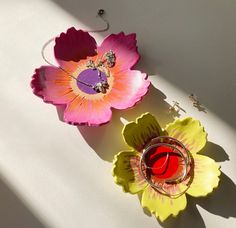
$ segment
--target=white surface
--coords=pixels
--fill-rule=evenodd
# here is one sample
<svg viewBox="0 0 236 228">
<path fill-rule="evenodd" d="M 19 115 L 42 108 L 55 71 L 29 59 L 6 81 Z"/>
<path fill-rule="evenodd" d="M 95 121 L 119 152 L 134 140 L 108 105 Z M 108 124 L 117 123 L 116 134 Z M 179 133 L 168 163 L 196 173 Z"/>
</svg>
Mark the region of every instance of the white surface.
<svg viewBox="0 0 236 228">
<path fill-rule="evenodd" d="M 107 227 L 111 228 L 126 227 L 132 228 L 141 227 L 225 227 L 236 227 L 236 188 L 234 184 L 236 180 L 235 104 L 236 74 L 235 62 L 236 52 L 236 32 L 235 27 L 236 13 L 236 2 L 231 0 L 181 0 L 175 1 L 163 0 L 137 1 L 133 0 L 127 1 L 91 1 L 10 0 L 6 1 L 0 0 L 0 25 L 1 29 L 0 46 L 0 75 L 1 79 L 0 90 L 1 120 L 0 143 L 0 227 L 7 228 L 76 228 Z M 80 127 L 80 131 L 75 127 L 67 125 L 59 121 L 54 107 L 43 103 L 41 99 L 34 96 L 29 85 L 33 70 L 44 63 L 40 56 L 40 49 L 45 41 L 72 26 L 85 29 L 96 28 L 103 25 L 94 16 L 98 8 L 105 8 L 111 25 L 111 32 L 136 32 L 142 59 L 138 68 L 152 75 L 151 79 L 157 90 L 152 88 L 150 93 L 135 109 L 114 113 L 111 124 L 97 128 Z M 209 141 L 219 145 L 208 144 L 208 154 L 221 163 L 223 173 L 221 187 L 207 199 L 189 199 L 188 209 L 176 219 L 172 219 L 161 225 L 152 217 L 147 216 L 143 211 L 136 196 L 123 193 L 120 187 L 114 185 L 111 173 L 111 159 L 116 152 L 126 147 L 121 139 L 120 131 L 122 127 L 120 117 L 132 120 L 143 112 L 150 111 L 156 115 L 163 126 L 174 118 L 168 116 L 168 104 L 177 99 L 189 115 L 200 119 L 209 134 Z M 208 109 L 208 113 L 199 112 L 192 106 L 187 93 L 195 92 Z M 96 40 L 101 41 L 106 34 L 95 34 Z"/>
</svg>

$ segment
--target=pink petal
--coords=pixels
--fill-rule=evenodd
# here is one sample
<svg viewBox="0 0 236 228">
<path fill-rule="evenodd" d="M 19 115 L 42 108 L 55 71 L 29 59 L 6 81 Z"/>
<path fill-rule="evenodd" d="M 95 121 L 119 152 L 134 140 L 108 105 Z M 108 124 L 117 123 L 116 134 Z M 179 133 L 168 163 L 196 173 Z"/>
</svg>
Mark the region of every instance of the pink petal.
<svg viewBox="0 0 236 228">
<path fill-rule="evenodd" d="M 65 104 L 71 100 L 75 97 L 75 95 L 70 86 L 70 82 L 72 79 L 68 75 L 58 68 L 49 66 L 43 66 L 40 68 L 35 70 L 35 73 L 32 78 L 31 85 L 34 94 L 42 98 L 45 102 L 54 104 L 56 105 Z"/>
<path fill-rule="evenodd" d="M 118 65 L 121 70 L 124 69 L 129 69 L 133 67 L 138 61 L 140 57 L 139 52 L 138 54 L 136 43 L 137 43 L 136 38 L 136 34 L 132 34 L 126 35 L 122 32 L 118 34 L 112 34 L 105 38 L 101 45 L 101 46 L 98 47 L 98 55 L 102 56 L 105 52 L 107 52 L 111 50 L 115 53 L 116 57 L 116 66 Z"/>
<path fill-rule="evenodd" d="M 111 92 L 105 97 L 106 101 L 110 102 L 111 106 L 117 109 L 125 109 L 133 106 L 147 93 L 149 85 L 150 85 L 150 81 L 146 79 L 147 75 L 146 74 L 136 70 L 127 70 L 129 71 L 124 71 L 119 73 L 115 75 L 113 84 Z"/>
<path fill-rule="evenodd" d="M 96 51 L 97 45 L 95 39 L 91 36 L 90 36 L 88 32 L 85 32 L 81 30 L 77 30 L 73 27 L 72 27 L 68 29 L 66 33 L 61 33 L 60 36 L 55 39 L 55 44 L 54 51 L 56 59 L 66 61 L 73 61 L 77 62 L 82 59 L 84 59 L 88 56 L 92 56 L 96 55 Z"/>
<path fill-rule="evenodd" d="M 77 97 L 68 105 L 67 106 L 64 112 L 64 121 L 70 124 L 78 125 L 98 126 L 106 123 L 110 121 L 112 114 L 111 110 L 110 105 L 102 100 L 86 100 L 86 98 Z"/>
</svg>

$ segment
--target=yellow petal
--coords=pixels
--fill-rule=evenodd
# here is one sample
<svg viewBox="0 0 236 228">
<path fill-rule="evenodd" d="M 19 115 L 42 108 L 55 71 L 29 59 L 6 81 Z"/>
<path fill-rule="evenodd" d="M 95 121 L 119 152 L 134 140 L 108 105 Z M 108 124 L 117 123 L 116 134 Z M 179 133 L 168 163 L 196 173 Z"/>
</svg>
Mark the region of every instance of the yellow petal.
<svg viewBox="0 0 236 228">
<path fill-rule="evenodd" d="M 141 203 L 143 207 L 147 208 L 151 213 L 155 214 L 156 217 L 162 222 L 167 219 L 170 215 L 177 216 L 179 212 L 185 209 L 187 204 L 187 202 L 185 194 L 182 195 L 177 198 L 171 198 L 162 194 L 155 190 L 150 186 L 149 186 L 143 191 Z"/>
<path fill-rule="evenodd" d="M 113 162 L 113 174 L 115 182 L 123 187 L 124 192 L 129 192 L 133 194 L 134 194 L 142 190 L 146 187 L 147 183 L 140 172 L 139 168 L 140 154 L 140 153 L 132 151 L 122 151 L 115 156 Z"/>
<path fill-rule="evenodd" d="M 183 143 L 186 148 L 192 153 L 196 153 L 200 151 L 205 145 L 207 140 L 207 134 L 199 121 L 194 119 L 190 117 L 188 117 L 188 118 L 175 120 L 174 122 L 167 125 L 165 130 L 166 130 L 169 136 L 174 138 L 178 140 Z"/>
<path fill-rule="evenodd" d="M 193 180 L 188 190 L 187 191 L 188 194 L 195 197 L 205 196 L 213 191 L 213 189 L 217 187 L 219 183 L 220 169 L 219 171 L 220 166 L 212 159 L 206 156 L 195 154 L 193 156 L 194 161 L 193 176 Z"/>
<path fill-rule="evenodd" d="M 124 126 L 123 132 L 122 132 L 124 139 L 128 145 L 135 149 L 135 150 L 140 151 L 144 148 L 145 144 L 147 144 L 150 140 L 163 134 L 160 126 L 154 116 L 149 113 L 144 113 L 141 117 L 137 118 L 136 122 L 131 122 Z"/>
</svg>

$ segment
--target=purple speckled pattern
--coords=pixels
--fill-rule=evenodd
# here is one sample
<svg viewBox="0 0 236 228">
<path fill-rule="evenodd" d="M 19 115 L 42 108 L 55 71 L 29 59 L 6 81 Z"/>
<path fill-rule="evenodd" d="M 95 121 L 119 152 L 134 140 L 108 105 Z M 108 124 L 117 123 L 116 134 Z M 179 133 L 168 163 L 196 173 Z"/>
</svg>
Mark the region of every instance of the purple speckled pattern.
<svg viewBox="0 0 236 228">
<path fill-rule="evenodd" d="M 92 86 L 94 86 L 98 83 L 101 82 L 101 79 L 105 81 L 107 81 L 106 76 L 104 72 L 100 71 L 100 75 L 101 75 L 99 78 L 99 70 L 95 69 L 86 69 L 79 74 L 77 78 L 78 79 L 77 84 L 78 88 L 82 91 L 88 94 L 97 94 L 97 92 L 92 88 L 82 83 L 80 83 L 83 82 Z"/>
</svg>

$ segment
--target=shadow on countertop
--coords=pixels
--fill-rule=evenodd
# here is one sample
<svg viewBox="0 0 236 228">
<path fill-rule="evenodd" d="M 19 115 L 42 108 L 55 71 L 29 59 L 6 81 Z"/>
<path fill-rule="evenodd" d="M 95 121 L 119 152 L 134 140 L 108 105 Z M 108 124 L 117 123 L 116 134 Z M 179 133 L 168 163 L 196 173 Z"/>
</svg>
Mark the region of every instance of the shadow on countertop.
<svg viewBox="0 0 236 228">
<path fill-rule="evenodd" d="M 219 187 L 206 197 L 195 198 L 187 195 L 187 202 L 188 200 L 187 208 L 182 212 L 175 218 L 172 217 L 167 219 L 165 222 L 161 223 L 158 221 L 162 227 L 167 228 L 185 228 L 189 227 L 194 228 L 206 228 L 206 226 L 203 219 L 196 206 L 199 206 L 211 213 L 225 218 L 236 217 L 236 186 L 230 178 L 225 174 L 221 172 Z"/>
<path fill-rule="evenodd" d="M 170 1 L 150 0 L 147 5 L 146 1 L 129 0 L 111 1 L 101 0 L 97 1 L 91 0 L 84 1 L 68 0 L 50 0 L 66 11 L 80 22 L 87 26 L 92 30 L 103 27 L 103 23 L 96 18 L 97 10 L 103 8 L 106 12 L 106 17 L 110 23 L 110 31 L 103 33 L 98 33 L 103 37 L 111 33 L 117 33 L 121 31 L 128 33 L 137 32 L 138 47 L 142 58 L 137 66 L 144 72 L 146 72 L 150 75 L 161 75 L 172 84 L 189 94 L 195 93 L 199 98 L 203 106 L 210 110 L 235 129 L 236 125 L 235 117 L 236 111 L 234 91 L 236 90 L 236 82 L 235 77 L 236 73 L 235 64 L 236 48 L 235 44 L 236 36 L 236 31 L 234 23 L 236 19 L 236 2 L 216 0 L 194 1 Z"/>
<path fill-rule="evenodd" d="M 0 227 L 3 228 L 48 228 L 50 227 L 45 225 L 33 214 L 32 210 L 27 207 L 23 202 L 7 185 L 3 180 L 3 177 L 0 181 Z"/>
<path fill-rule="evenodd" d="M 187 208 L 175 218 L 171 217 L 162 223 L 157 220 L 160 225 L 165 228 L 183 228 L 187 227 L 196 228 L 207 228 L 202 217 L 197 208 L 197 205 L 211 213 L 225 218 L 236 217 L 236 186 L 228 176 L 222 172 L 220 178 L 220 184 L 213 192 L 206 197 L 195 198 L 188 195 L 187 198 Z M 103 126 L 102 130 L 86 127 L 78 127 L 81 133 L 87 142 L 102 159 L 111 162 L 113 157 L 117 152 L 125 149 L 125 144 L 122 139 L 120 133 L 123 127 L 119 119 L 120 115 L 116 112 L 112 124 Z M 152 87 L 150 97 L 144 98 L 142 105 L 129 113 L 129 111 L 123 115 L 129 120 L 135 119 L 136 117 L 140 115 L 141 110 L 153 111 L 155 112 L 155 108 L 150 100 L 159 97 L 159 101 L 164 107 L 160 108 L 163 112 L 162 115 L 169 109 L 168 105 L 163 101 L 164 96 L 159 91 Z M 213 159 L 217 162 L 222 162 L 230 160 L 228 155 L 221 146 L 211 142 L 207 142 L 206 146 L 198 153 L 207 156 Z M 164 120 L 159 115 L 159 119 L 161 123 L 165 124 L 174 118 L 164 114 Z M 146 209 L 142 209 L 147 216 L 152 216 Z M 152 113 L 155 115 L 161 114 L 159 113 Z M 139 200 L 141 200 L 141 196 L 139 195 Z M 156 97 L 153 93 L 156 93 Z"/>
<path fill-rule="evenodd" d="M 187 195 L 187 208 L 182 212 L 175 218 L 172 217 L 167 219 L 164 223 L 158 223 L 165 228 L 183 228 L 187 227 L 196 228 L 206 228 L 204 221 L 196 206 L 199 206 L 206 210 L 210 213 L 226 218 L 230 218 L 231 217 L 236 218 L 236 186 L 232 180 L 225 174 L 221 171 L 219 186 L 215 189 L 208 196 L 204 197 L 199 197 L 197 198 Z M 208 141 L 206 147 L 198 154 L 209 156 L 217 162 L 222 162 L 230 159 L 224 149 L 218 145 Z"/>
<path fill-rule="evenodd" d="M 209 0 L 205 1 L 186 1 L 182 3 L 171 1 L 163 1 L 151 0 L 148 5 L 144 1 L 137 4 L 135 0 L 127 1 L 123 0 L 110 2 L 100 1 L 87 1 L 81 2 L 73 0 L 52 0 L 80 21 L 91 28 L 96 28 L 100 23 L 92 15 L 100 8 L 104 8 L 107 12 L 107 17 L 111 25 L 111 32 L 117 33 L 122 30 L 128 33 L 137 32 L 139 50 L 142 58 L 138 66 L 143 71 L 153 75 L 162 74 L 168 81 L 189 94 L 194 93 L 198 95 L 204 105 L 234 128 L 236 127 L 235 114 L 234 98 L 232 91 L 235 91 L 235 47 L 236 31 L 233 23 L 236 18 L 236 5 L 226 2 Z M 118 151 L 126 149 L 121 136 L 122 125 L 120 121 L 120 116 L 128 120 L 133 120 L 144 112 L 150 112 L 155 115 L 162 126 L 174 119 L 168 113 L 169 107 L 165 101 L 165 95 L 160 91 L 152 87 L 150 93 L 133 109 L 122 111 L 113 110 L 113 117 L 111 123 L 97 128 L 92 128 L 84 126 L 78 127 L 80 133 L 101 159 L 111 162 L 114 156 Z M 209 196 L 201 198 L 195 198 L 188 196 L 188 205 L 185 211 L 181 212 L 177 218 L 170 218 L 160 225 L 166 228 L 205 228 L 206 226 L 203 219 L 196 206 L 197 205 L 211 213 L 225 218 L 236 217 L 236 187 L 232 180 L 225 174 L 221 173 L 219 187 L 212 192 Z M 209 156 L 219 162 L 230 160 L 223 148 L 216 144 L 208 142 L 205 149 L 201 154 Z M 214 7 L 208 7 L 214 4 Z M 148 10 L 148 14 L 144 13 Z M 104 33 L 103 36 L 109 33 Z"/>
<path fill-rule="evenodd" d="M 122 132 L 123 125 L 120 119 L 121 117 L 129 121 L 133 121 L 134 120 L 145 112 L 149 112 L 155 116 L 160 124 L 164 126 L 168 123 L 173 121 L 175 116 L 179 116 L 178 112 L 172 111 L 170 114 L 169 111 L 170 105 L 165 101 L 166 97 L 162 92 L 151 85 L 148 94 L 144 97 L 142 101 L 138 103 L 135 107 L 127 110 L 123 110 L 119 111 L 117 110 L 113 110 L 113 114 L 111 122 L 108 124 L 98 127 L 78 126 L 79 131 L 88 144 L 98 155 L 103 160 L 111 162 L 113 158 L 116 153 L 127 148 L 127 145 L 124 143 L 121 132 Z"/>
</svg>

